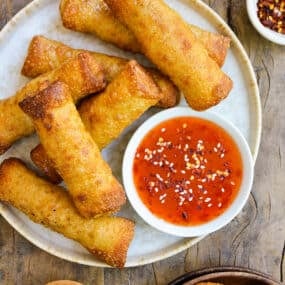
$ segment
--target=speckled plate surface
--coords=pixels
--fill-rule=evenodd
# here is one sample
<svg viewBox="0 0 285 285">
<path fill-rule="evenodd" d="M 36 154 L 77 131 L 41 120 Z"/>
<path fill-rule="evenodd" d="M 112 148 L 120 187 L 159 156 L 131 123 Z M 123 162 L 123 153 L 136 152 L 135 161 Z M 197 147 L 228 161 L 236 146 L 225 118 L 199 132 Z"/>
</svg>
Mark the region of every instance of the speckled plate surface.
<svg viewBox="0 0 285 285">
<path fill-rule="evenodd" d="M 33 35 L 40 34 L 61 41 L 74 47 L 88 49 L 125 57 L 133 57 L 142 62 L 147 61 L 141 56 L 124 52 L 91 36 L 67 30 L 62 26 L 58 10 L 59 0 L 35 0 L 12 19 L 0 33 L 0 60 L 1 64 L 0 75 L 0 99 L 13 95 L 28 79 L 20 75 L 20 72 L 28 46 Z M 200 1 L 167 0 L 166 2 L 183 16 L 185 20 L 211 31 L 218 31 L 231 37 L 232 43 L 223 70 L 233 79 L 234 87 L 228 98 L 211 110 L 220 114 L 239 128 L 248 142 L 254 159 L 257 155 L 261 136 L 261 111 L 259 94 L 253 69 L 243 48 L 235 36 L 219 16 L 207 6 Z M 130 206 L 126 205 L 119 214 L 133 219 L 137 222 L 135 236 L 128 253 L 126 267 L 142 265 L 157 261 L 173 255 L 193 245 L 204 237 L 180 238 L 161 233 L 144 223 L 135 213 Z M 0 213 L 17 231 L 38 247 L 52 254 L 70 261 L 93 266 L 105 267 L 105 264 L 97 260 L 78 244 L 64 237 L 30 221 L 27 217 L 13 208 L 0 204 Z M 152 109 L 127 129 L 119 138 L 103 151 L 104 158 L 109 162 L 116 176 L 121 180 L 121 165 L 123 152 L 133 131 L 148 117 L 159 110 Z M 36 135 L 17 142 L 5 155 L 0 157 L 0 162 L 4 159 L 11 156 L 17 156 L 29 162 L 29 152 L 38 142 Z M 185 101 L 181 101 L 180 105 L 185 105 Z"/>
</svg>

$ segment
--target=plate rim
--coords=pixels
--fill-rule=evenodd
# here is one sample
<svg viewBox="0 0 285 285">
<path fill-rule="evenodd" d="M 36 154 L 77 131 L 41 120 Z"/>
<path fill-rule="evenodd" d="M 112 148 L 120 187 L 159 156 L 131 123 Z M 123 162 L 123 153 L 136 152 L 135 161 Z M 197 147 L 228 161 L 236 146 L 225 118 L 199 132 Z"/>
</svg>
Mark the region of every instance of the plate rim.
<svg viewBox="0 0 285 285">
<path fill-rule="evenodd" d="M 182 1 L 191 7 L 195 7 L 198 11 L 209 19 L 210 18 L 215 24 L 218 29 L 231 38 L 231 46 L 236 48 L 241 55 L 242 56 L 243 64 L 249 73 L 250 77 L 252 91 L 252 95 L 248 97 L 253 97 L 256 111 L 256 133 L 254 143 L 250 147 L 254 162 L 255 164 L 258 153 L 261 139 L 262 121 L 262 113 L 260 95 L 256 77 L 252 64 L 243 46 L 237 37 L 228 25 L 217 12 L 216 12 L 209 6 L 200 0 L 175 0 L 178 1 Z M 33 238 L 32 234 L 28 233 L 17 224 L 13 224 L 8 217 L 10 208 L 0 203 L 0 214 L 9 224 L 13 228 L 20 234 L 35 246 L 48 253 L 62 259 L 79 264 L 104 268 L 111 268 L 107 264 L 95 259 L 91 262 L 84 260 L 84 258 L 76 258 L 69 256 L 50 247 Z M 125 268 L 145 265 L 165 259 L 181 252 L 196 244 L 208 235 L 203 235 L 203 236 L 192 238 L 186 238 L 181 240 L 181 244 L 174 249 L 169 249 L 166 253 L 153 257 L 146 258 L 139 260 L 136 262 L 130 262 L 126 261 Z M 23 21 L 26 17 L 27 12 L 34 12 L 39 6 L 49 2 L 49 0 L 34 0 L 24 7 L 9 20 L 0 31 L 0 45 L 2 44 L 2 40 L 10 30 L 22 20 Z"/>
</svg>

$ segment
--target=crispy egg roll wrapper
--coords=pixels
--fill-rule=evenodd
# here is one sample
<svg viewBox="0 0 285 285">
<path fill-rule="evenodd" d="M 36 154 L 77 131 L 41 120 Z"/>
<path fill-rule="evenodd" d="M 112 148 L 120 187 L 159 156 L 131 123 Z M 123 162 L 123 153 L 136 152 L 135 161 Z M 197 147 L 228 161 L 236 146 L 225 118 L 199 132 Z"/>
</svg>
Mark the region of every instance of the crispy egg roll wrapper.
<svg viewBox="0 0 285 285">
<path fill-rule="evenodd" d="M 125 202 L 125 194 L 123 189 L 119 182 L 115 179 L 109 166 L 103 159 L 98 147 L 86 129 L 80 118 L 70 94 L 68 86 L 61 82 L 55 82 L 45 89 L 32 97 L 28 97 L 20 103 L 21 108 L 32 119 L 42 144 L 48 156 L 53 162 L 58 172 L 64 180 L 75 205 L 82 216 L 88 218 L 112 212 L 117 212 Z"/>
<path fill-rule="evenodd" d="M 113 140 L 117 138 L 125 128 L 131 124 L 145 112 L 150 107 L 156 104 L 161 97 L 161 93 L 151 78 L 136 61 L 130 61 L 108 86 L 104 92 L 91 98 L 84 100 L 78 109 L 78 111 L 87 130 L 91 135 L 93 139 L 101 150 L 109 144 Z M 55 169 L 52 161 L 47 155 L 42 145 L 39 145 L 31 151 L 31 159 L 35 164 L 45 175 L 51 182 L 56 184 L 60 182 L 61 180 Z"/>
<path fill-rule="evenodd" d="M 45 149 L 43 148 L 42 144 L 38 144 L 34 149 L 33 148 L 30 154 L 31 159 L 34 163 L 43 173 L 48 179 L 48 180 L 54 184 L 59 184 L 62 180 L 61 176 L 56 172 L 55 166 L 53 162 L 48 156 L 46 153 Z"/>
<path fill-rule="evenodd" d="M 22 70 L 22 74 L 29 77 L 34 77 L 52 70 L 53 69 L 57 68 L 67 60 L 84 51 L 74 49 L 57 41 L 51 40 L 42 36 L 34 36 L 29 46 L 28 51 Z M 158 104 L 159 107 L 166 108 L 172 107 L 176 105 L 180 99 L 180 95 L 177 89 L 171 81 L 166 76 L 161 74 L 159 71 L 152 68 L 146 68 L 159 88 L 160 88 L 163 95 Z M 107 82 L 110 83 L 113 79 L 124 67 L 129 60 L 121 58 L 90 51 L 94 59 L 103 67 Z"/>
<path fill-rule="evenodd" d="M 30 81 L 13 96 L 6 99 L 0 100 L 0 154 L 4 153 L 15 141 L 34 132 L 33 124 L 29 117 L 19 108 L 18 103 L 27 97 L 40 91 L 47 87 L 51 83 L 59 80 L 70 86 L 70 91 L 75 102 L 89 94 L 105 89 L 106 83 L 102 68 L 92 56 L 88 52 L 78 54 L 59 67 Z"/>
<path fill-rule="evenodd" d="M 52 184 L 38 177 L 30 170 L 25 166 L 23 162 L 16 158 L 5 159 L 0 166 L 0 200 L 13 206 L 27 215 L 30 219 L 36 223 L 41 224 L 69 238 L 78 242 L 96 257 L 110 265 L 116 267 L 123 267 L 125 263 L 128 249 L 134 233 L 134 223 L 128 219 L 112 216 L 106 216 L 90 219 L 86 219 L 80 216 L 76 210 L 68 193 L 61 187 Z"/>
<path fill-rule="evenodd" d="M 60 11 L 63 24 L 65 27 L 76 31 L 93 34 L 105 41 L 114 44 L 123 49 L 135 52 L 141 52 L 141 45 L 137 40 L 133 32 L 129 29 L 116 18 L 103 0 L 61 0 Z M 230 43 L 230 39 L 224 36 L 206 31 L 196 26 L 188 24 L 189 27 L 197 40 L 199 40 L 206 50 L 211 58 L 216 61 L 219 66 L 223 65 Z M 168 24 L 173 25 L 170 21 Z M 119 1 L 123 4 L 125 2 Z"/>
<path fill-rule="evenodd" d="M 203 45 L 198 41 L 186 22 L 173 10 L 161 0 L 127 0 L 123 1 L 115 0 L 105 0 L 116 17 L 127 26 L 134 34 L 141 45 L 142 51 L 152 62 L 156 64 L 163 73 L 167 74 L 183 93 L 188 104 L 195 110 L 204 110 L 219 103 L 223 99 L 227 96 L 232 87 L 232 82 L 230 78 L 222 72 L 216 62 L 208 56 L 207 52 Z"/>
</svg>

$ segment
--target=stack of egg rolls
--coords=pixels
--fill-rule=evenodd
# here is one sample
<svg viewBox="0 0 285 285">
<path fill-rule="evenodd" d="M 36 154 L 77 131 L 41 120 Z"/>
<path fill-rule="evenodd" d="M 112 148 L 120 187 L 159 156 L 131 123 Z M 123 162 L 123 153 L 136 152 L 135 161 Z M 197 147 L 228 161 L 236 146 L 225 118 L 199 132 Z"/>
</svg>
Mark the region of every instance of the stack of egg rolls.
<svg viewBox="0 0 285 285">
<path fill-rule="evenodd" d="M 79 212 L 82 216 L 88 218 L 108 213 L 117 212 L 125 202 L 125 195 L 122 187 L 112 174 L 111 169 L 101 156 L 100 150 L 86 129 L 80 118 L 73 101 L 69 87 L 64 83 L 57 81 L 35 95 L 24 99 L 19 104 L 22 109 L 32 120 L 42 144 L 47 153 L 48 157 L 52 160 L 57 170 L 64 180 L 75 205 Z"/>
<path fill-rule="evenodd" d="M 148 109 L 156 104 L 162 95 L 151 78 L 136 61 L 130 61 L 108 86 L 104 92 L 84 101 L 79 107 L 78 111 L 82 121 L 88 131 L 100 149 L 102 149 L 121 134 L 123 130 L 138 118 Z M 55 169 L 52 161 L 41 145 L 38 145 L 31 153 L 31 158 L 37 166 L 49 179 L 52 183 L 59 183 L 61 180 Z"/>
<path fill-rule="evenodd" d="M 34 132 L 33 123 L 25 113 L 24 114 L 17 104 L 25 98 L 34 94 L 44 89 L 51 83 L 59 80 L 67 84 L 70 88 L 73 100 L 76 102 L 86 96 L 104 89 L 106 85 L 105 75 L 101 66 L 88 52 L 84 52 L 76 55 L 76 56 L 65 62 L 57 68 L 34 79 L 29 82 L 13 96 L 6 99 L 0 100 L 0 154 L 2 154 L 17 140 Z"/>
<path fill-rule="evenodd" d="M 141 44 L 135 35 L 135 33 L 118 19 L 114 15 L 104 0 L 61 0 L 60 7 L 61 18 L 64 26 L 69 29 L 81 32 L 94 34 L 103 40 L 111 43 L 123 49 L 135 52 L 142 52 Z M 187 23 L 189 29 L 195 37 L 207 51 L 209 56 L 220 66 L 222 66 L 224 62 L 230 42 L 229 38 L 223 36 L 218 34 L 209 32 Z M 135 14 L 129 13 L 130 17 L 134 17 Z M 167 25 L 173 25 L 173 22 L 168 22 Z M 123 5 L 124 5 L 124 1 L 118 1 Z M 127 9 L 124 10 L 128 13 Z"/>
<path fill-rule="evenodd" d="M 52 40 L 42 36 L 34 36 L 29 46 L 27 55 L 22 68 L 22 74 L 29 77 L 35 77 L 59 67 L 61 65 L 67 60 L 82 52 L 86 52 L 86 50 L 80 50 L 74 49 L 57 41 Z M 158 107 L 165 108 L 173 107 L 179 101 L 179 93 L 177 89 L 171 81 L 166 76 L 161 74 L 158 70 L 151 68 L 145 68 L 156 84 L 160 89 L 160 90 L 163 95 L 158 103 Z M 95 52 L 89 51 L 93 58 L 97 63 L 101 65 L 105 74 L 107 83 L 110 83 L 117 74 L 121 72 L 124 67 L 129 61 L 126 59 Z"/>
</svg>

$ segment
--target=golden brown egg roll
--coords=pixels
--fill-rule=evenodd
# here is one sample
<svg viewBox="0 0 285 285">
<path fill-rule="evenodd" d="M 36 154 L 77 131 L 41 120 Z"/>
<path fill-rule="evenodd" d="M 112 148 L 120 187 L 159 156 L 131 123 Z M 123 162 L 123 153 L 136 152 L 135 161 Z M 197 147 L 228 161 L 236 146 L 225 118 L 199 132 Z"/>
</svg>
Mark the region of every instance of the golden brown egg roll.
<svg viewBox="0 0 285 285">
<path fill-rule="evenodd" d="M 80 53 L 75 57 L 67 61 L 62 65 L 56 69 L 40 76 L 34 79 L 29 82 L 13 96 L 3 100 L 0 100 L 0 154 L 4 153 L 15 141 L 34 132 L 33 123 L 25 113 L 19 108 L 18 103 L 28 96 L 29 96 L 45 88 L 51 83 L 57 80 L 59 80 L 67 84 L 70 88 L 72 96 L 75 102 L 87 95 L 97 92 L 105 88 L 106 82 L 102 68 L 97 62 L 89 53 L 85 52 L 86 53 Z"/>
<path fill-rule="evenodd" d="M 34 77 L 59 67 L 62 63 L 81 52 L 84 50 L 76 50 L 57 41 L 51 40 L 41 36 L 34 36 L 29 46 L 28 51 L 22 70 L 22 74 L 29 77 Z M 159 71 L 152 68 L 145 68 L 149 73 L 159 88 L 160 88 L 163 95 L 161 99 L 158 103 L 158 107 L 167 108 L 175 106 L 178 102 L 180 97 L 178 90 L 170 80 L 166 76 L 162 75 Z M 107 82 L 110 83 L 113 79 L 124 67 L 127 64 L 128 60 L 95 52 L 90 52 L 95 60 L 104 68 Z"/>
<path fill-rule="evenodd" d="M 115 17 L 103 0 L 61 0 L 60 11 L 63 24 L 66 28 L 77 31 L 93 34 L 105 41 L 114 44 L 123 49 L 135 52 L 141 52 L 141 46 L 140 44 L 131 30 L 126 28 L 127 27 Z M 201 43 L 207 51 L 210 57 L 217 62 L 218 65 L 222 66 L 224 62 L 230 42 L 230 38 L 217 34 L 206 31 L 196 26 L 188 24 L 189 27 L 194 35 Z M 170 21 L 167 25 L 173 25 Z M 119 1 L 123 4 L 125 2 Z"/>
<path fill-rule="evenodd" d="M 227 96 L 232 87 L 232 82 L 230 78 L 222 72 L 216 62 L 208 56 L 207 52 L 203 45 L 198 41 L 186 22 L 173 10 L 161 0 L 105 0 L 115 16 L 133 32 L 141 46 L 143 52 L 152 62 L 156 64 L 163 73 L 167 74 L 183 93 L 188 104 L 195 110 L 204 110 L 219 103 L 223 99 Z"/>
<path fill-rule="evenodd" d="M 125 263 L 128 249 L 134 233 L 134 223 L 128 219 L 112 216 L 104 216 L 99 218 L 85 219 L 78 214 L 67 192 L 61 187 L 53 185 L 37 176 L 25 166 L 23 162 L 16 158 L 11 158 L 3 161 L 0 167 L 0 201 L 7 203 L 15 207 L 27 215 L 30 219 L 36 223 L 41 224 L 69 238 L 78 242 L 97 258 L 114 267 L 123 267 Z"/>
<path fill-rule="evenodd" d="M 53 162 L 57 171 L 64 180 L 76 206 L 80 214 L 84 217 L 88 218 L 101 215 L 107 213 L 118 211 L 125 202 L 125 194 L 122 187 L 112 174 L 111 170 L 107 163 L 103 160 L 98 147 L 84 126 L 77 111 L 71 96 L 68 86 L 60 81 L 57 81 L 32 97 L 28 97 L 19 103 L 20 107 L 32 119 L 41 142 L 49 157 Z"/>
<path fill-rule="evenodd" d="M 87 99 L 83 101 L 78 110 L 82 120 L 87 130 L 100 149 L 102 149 L 119 136 L 123 130 L 144 113 L 150 107 L 156 104 L 161 96 L 161 94 L 152 79 L 136 61 L 130 61 L 108 86 L 103 93 Z M 39 145 L 31 151 L 31 159 L 35 164 L 45 175 L 52 183 L 59 183 L 61 180 L 54 167 L 52 160 L 48 158 L 42 145 Z"/>
</svg>

